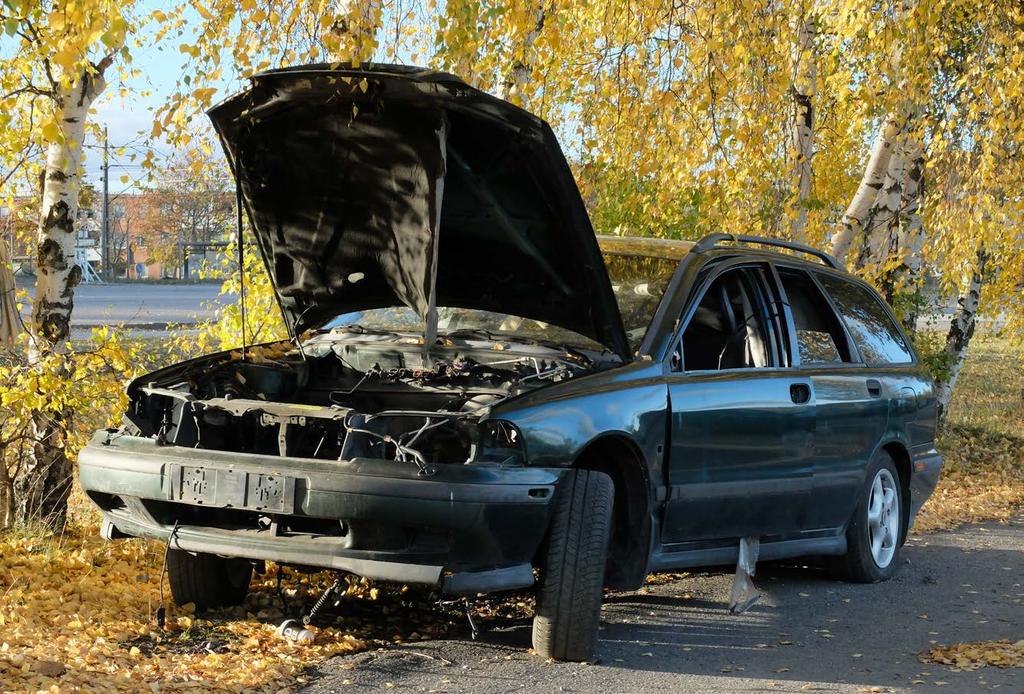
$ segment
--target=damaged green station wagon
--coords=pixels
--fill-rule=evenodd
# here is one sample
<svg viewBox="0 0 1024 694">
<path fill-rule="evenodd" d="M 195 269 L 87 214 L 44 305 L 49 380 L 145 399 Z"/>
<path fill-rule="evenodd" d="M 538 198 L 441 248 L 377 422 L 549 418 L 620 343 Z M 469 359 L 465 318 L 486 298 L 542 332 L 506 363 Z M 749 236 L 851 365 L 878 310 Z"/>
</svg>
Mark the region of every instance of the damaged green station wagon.
<svg viewBox="0 0 1024 694">
<path fill-rule="evenodd" d="M 650 571 L 736 563 L 740 538 L 759 536 L 761 559 L 829 555 L 836 570 L 852 581 L 879 581 L 892 575 L 909 526 L 939 476 L 932 383 L 887 305 L 824 253 L 793 244 L 717 233 L 696 243 L 596 237 L 567 163 L 547 123 L 448 74 L 394 65 L 352 69 L 311 66 L 258 74 L 249 89 L 210 110 L 293 339 L 284 343 L 208 355 L 154 372 L 132 382 L 123 427 L 98 432 L 79 458 L 80 483 L 104 514 L 103 534 L 168 540 L 170 581 L 175 601 L 209 607 L 241 602 L 255 564 L 262 560 L 348 572 L 369 578 L 433 585 L 450 595 L 536 587 L 535 649 L 560 660 L 590 658 L 597 633 L 602 587 L 638 588 Z"/>
</svg>

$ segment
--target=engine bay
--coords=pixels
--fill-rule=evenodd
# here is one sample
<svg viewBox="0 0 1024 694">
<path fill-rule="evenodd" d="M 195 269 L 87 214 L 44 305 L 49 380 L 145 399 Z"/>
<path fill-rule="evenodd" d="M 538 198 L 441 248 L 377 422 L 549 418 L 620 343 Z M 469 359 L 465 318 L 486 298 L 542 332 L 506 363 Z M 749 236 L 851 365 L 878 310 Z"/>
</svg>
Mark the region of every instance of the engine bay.
<svg viewBox="0 0 1024 694">
<path fill-rule="evenodd" d="M 515 427 L 501 420 L 487 418 L 494 406 L 541 386 L 566 380 L 596 368 L 587 356 L 536 346 L 521 350 L 448 345 L 428 353 L 418 344 L 398 344 L 372 340 L 326 341 L 268 356 L 255 351 L 243 361 L 237 353 L 214 361 L 198 360 L 138 386 L 127 415 L 133 434 L 155 437 L 161 444 L 244 453 L 327 460 L 388 459 L 417 465 L 421 474 L 430 475 L 435 464 L 521 464 L 521 447 Z"/>
</svg>

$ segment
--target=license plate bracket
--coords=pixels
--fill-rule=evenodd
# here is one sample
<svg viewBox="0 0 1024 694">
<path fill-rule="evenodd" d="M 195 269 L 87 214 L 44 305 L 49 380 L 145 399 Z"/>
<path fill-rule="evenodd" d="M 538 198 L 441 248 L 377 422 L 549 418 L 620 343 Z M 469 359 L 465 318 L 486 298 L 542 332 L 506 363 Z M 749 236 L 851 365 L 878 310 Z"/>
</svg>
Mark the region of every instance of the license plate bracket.
<svg viewBox="0 0 1024 694">
<path fill-rule="evenodd" d="M 170 483 L 168 491 L 169 500 L 195 505 L 290 514 L 294 512 L 295 494 L 295 478 L 275 473 L 172 464 L 169 468 Z"/>
</svg>

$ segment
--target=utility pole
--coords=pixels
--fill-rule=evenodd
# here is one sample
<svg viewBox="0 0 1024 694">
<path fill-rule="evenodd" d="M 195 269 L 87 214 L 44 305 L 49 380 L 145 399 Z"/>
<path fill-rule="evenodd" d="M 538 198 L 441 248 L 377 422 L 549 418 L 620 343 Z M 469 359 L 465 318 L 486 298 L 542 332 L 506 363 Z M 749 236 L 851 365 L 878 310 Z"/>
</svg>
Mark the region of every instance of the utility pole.
<svg viewBox="0 0 1024 694">
<path fill-rule="evenodd" d="M 102 275 L 105 281 L 111 281 L 113 277 L 110 266 L 109 239 L 109 162 L 107 127 L 104 125 L 103 136 L 103 186 L 101 212 L 101 253 Z"/>
</svg>

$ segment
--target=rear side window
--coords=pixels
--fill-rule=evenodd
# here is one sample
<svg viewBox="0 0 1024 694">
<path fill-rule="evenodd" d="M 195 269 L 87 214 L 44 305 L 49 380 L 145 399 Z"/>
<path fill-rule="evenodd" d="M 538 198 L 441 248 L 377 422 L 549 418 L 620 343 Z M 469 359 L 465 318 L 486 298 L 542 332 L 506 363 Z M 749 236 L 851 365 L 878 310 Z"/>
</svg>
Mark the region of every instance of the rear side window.
<svg viewBox="0 0 1024 694">
<path fill-rule="evenodd" d="M 789 268 L 778 268 L 779 274 L 795 324 L 796 340 L 800 364 L 807 365 L 840 363 L 853 361 L 845 333 L 834 311 L 811 277 L 806 272 Z"/>
<path fill-rule="evenodd" d="M 891 364 L 908 363 L 913 361 L 912 353 L 877 297 L 867 289 L 855 283 L 828 275 L 819 275 L 820 281 L 832 297 L 848 328 L 864 362 L 868 364 Z"/>
</svg>

